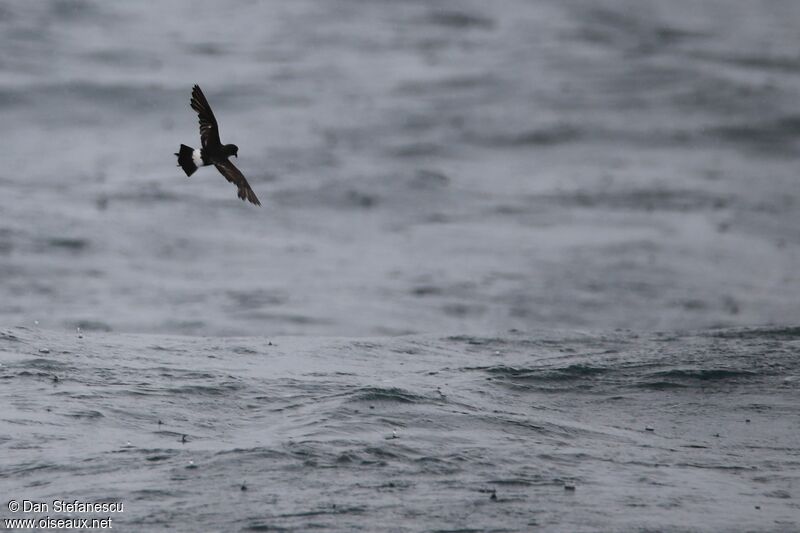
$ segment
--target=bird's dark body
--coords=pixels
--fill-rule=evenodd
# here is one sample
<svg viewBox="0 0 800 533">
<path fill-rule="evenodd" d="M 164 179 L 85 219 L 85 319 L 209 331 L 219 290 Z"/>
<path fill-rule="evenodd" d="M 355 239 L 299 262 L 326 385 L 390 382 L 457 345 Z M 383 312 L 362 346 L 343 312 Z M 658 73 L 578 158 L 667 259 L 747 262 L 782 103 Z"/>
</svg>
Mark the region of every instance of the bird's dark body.
<svg viewBox="0 0 800 533">
<path fill-rule="evenodd" d="M 179 167 L 180 165 L 189 177 L 201 166 L 206 166 L 227 161 L 230 156 L 236 156 L 239 148 L 231 144 L 217 147 L 199 148 L 200 162 L 195 156 L 195 149 L 182 143 L 178 154 L 177 152 Z"/>
<path fill-rule="evenodd" d="M 228 158 L 232 156 L 238 157 L 238 147 L 233 144 L 222 144 L 219 138 L 218 125 L 213 113 L 206 99 L 199 86 L 195 85 L 192 92 L 191 107 L 198 113 L 202 147 L 198 151 L 187 145 L 181 144 L 179 152 L 174 154 L 178 157 L 178 165 L 182 167 L 187 176 L 191 176 L 200 166 L 214 165 L 226 179 L 237 186 L 239 198 L 249 201 L 256 205 L 262 205 L 242 174 Z"/>
</svg>

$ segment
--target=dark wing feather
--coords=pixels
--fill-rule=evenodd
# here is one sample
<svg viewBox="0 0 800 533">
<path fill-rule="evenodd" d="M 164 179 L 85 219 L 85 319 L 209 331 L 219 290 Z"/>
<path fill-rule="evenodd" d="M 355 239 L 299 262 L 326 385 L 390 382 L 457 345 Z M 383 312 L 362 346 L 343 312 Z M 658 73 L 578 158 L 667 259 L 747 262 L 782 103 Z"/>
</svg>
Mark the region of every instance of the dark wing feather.
<svg viewBox="0 0 800 533">
<path fill-rule="evenodd" d="M 198 85 L 194 85 L 192 92 L 191 105 L 192 109 L 198 113 L 199 119 L 201 142 L 203 147 L 221 145 L 219 134 L 219 130 L 217 122 L 209 104 L 203 93 Z"/>
<path fill-rule="evenodd" d="M 253 204 L 260 206 L 261 204 L 257 197 L 244 176 L 234 164 L 228 160 L 221 162 L 215 162 L 214 165 L 225 178 L 230 182 L 235 184 L 238 188 L 238 197 L 243 200 L 247 200 Z"/>
</svg>

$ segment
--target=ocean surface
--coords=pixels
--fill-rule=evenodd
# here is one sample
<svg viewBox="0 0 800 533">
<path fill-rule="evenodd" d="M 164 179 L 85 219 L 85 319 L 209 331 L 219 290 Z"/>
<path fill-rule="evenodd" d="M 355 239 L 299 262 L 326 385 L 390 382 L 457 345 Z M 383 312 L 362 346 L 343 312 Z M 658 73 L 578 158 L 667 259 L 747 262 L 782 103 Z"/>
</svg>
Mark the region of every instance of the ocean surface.
<svg viewBox="0 0 800 533">
<path fill-rule="evenodd" d="M 122 513 L 0 513 L 0 517 L 111 517 L 114 531 L 561 531 L 565 532 L 798 531 L 800 471 L 800 328 L 741 328 L 681 334 L 509 332 L 494 337 L 429 335 L 373 338 L 276 337 L 186 337 L 97 333 L 81 336 L 17 328 L 0 331 L 2 424 L 0 470 L 3 498 L 36 501 L 123 502 Z"/>
<path fill-rule="evenodd" d="M 796 532 L 800 530 L 800 6 L 795 0 L 435 0 L 154 1 L 44 0 L 0 4 L 0 359 L 0 529 L 8 517 L 73 516 L 55 512 L 10 512 L 7 501 L 115 501 L 125 506 L 111 517 L 117 531 L 331 531 Z M 264 205 L 247 205 L 213 168 L 185 177 L 172 155 L 181 143 L 198 146 L 197 117 L 188 106 L 193 84 L 201 85 L 219 121 L 222 141 L 239 145 L 238 165 Z"/>
</svg>

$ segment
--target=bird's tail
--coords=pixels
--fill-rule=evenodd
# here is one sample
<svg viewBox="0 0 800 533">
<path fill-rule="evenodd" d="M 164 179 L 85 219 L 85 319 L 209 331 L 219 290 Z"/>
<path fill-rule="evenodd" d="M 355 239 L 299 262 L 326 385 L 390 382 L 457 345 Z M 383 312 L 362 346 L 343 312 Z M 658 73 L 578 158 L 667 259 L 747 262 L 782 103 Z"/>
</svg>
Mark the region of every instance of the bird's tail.
<svg viewBox="0 0 800 533">
<path fill-rule="evenodd" d="M 191 147 L 181 144 L 179 152 L 174 154 L 177 156 L 178 164 L 186 173 L 187 177 L 192 175 L 198 168 L 194 161 L 192 156 L 194 151 Z"/>
</svg>

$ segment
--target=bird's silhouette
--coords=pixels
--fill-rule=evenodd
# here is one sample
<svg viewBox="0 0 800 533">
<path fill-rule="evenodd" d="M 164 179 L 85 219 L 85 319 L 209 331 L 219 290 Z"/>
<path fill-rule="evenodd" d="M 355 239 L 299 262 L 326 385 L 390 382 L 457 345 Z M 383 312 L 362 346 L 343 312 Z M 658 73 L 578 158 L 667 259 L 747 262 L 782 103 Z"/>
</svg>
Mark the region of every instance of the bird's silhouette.
<svg viewBox="0 0 800 533">
<path fill-rule="evenodd" d="M 179 152 L 174 154 L 178 157 L 178 166 L 182 167 L 188 177 L 192 175 L 200 166 L 214 165 L 221 174 L 230 182 L 237 186 L 239 198 L 260 206 L 260 202 L 241 171 L 229 160 L 230 156 L 238 157 L 238 147 L 233 144 L 223 145 L 220 140 L 218 123 L 205 96 L 198 85 L 194 85 L 190 102 L 191 108 L 198 113 L 202 148 L 196 149 L 181 143 Z"/>
</svg>

